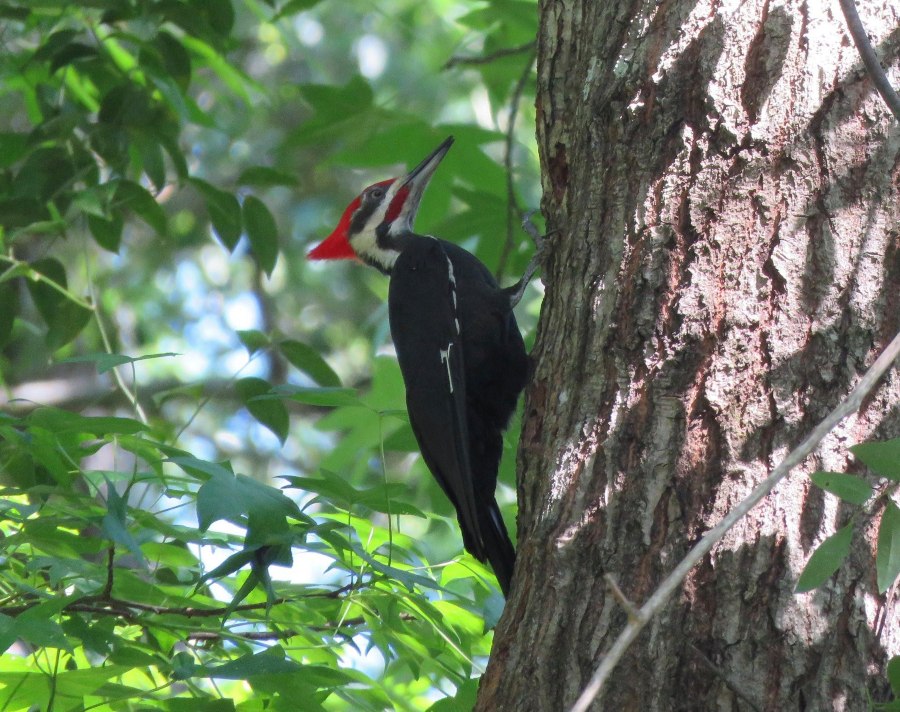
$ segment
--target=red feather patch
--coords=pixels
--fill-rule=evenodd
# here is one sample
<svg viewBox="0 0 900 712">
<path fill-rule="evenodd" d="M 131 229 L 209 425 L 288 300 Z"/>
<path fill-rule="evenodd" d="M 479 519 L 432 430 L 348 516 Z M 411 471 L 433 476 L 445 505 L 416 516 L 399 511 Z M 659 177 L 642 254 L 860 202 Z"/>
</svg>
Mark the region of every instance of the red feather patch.
<svg viewBox="0 0 900 712">
<path fill-rule="evenodd" d="M 348 232 L 353 213 L 359 208 L 362 198 L 356 197 L 345 210 L 337 226 L 329 236 L 311 251 L 307 254 L 307 258 L 312 260 L 329 259 L 347 259 L 357 257 L 350 244 Z"/>
</svg>

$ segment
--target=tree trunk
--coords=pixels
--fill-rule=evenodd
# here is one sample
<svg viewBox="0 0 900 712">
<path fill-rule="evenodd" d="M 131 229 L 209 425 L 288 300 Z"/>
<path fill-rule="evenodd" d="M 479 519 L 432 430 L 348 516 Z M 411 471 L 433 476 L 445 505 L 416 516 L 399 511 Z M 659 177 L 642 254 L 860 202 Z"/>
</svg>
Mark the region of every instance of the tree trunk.
<svg viewBox="0 0 900 712">
<path fill-rule="evenodd" d="M 627 619 L 603 579 L 610 573 L 632 601 L 641 604 L 695 541 L 743 497 L 841 400 L 900 327 L 900 260 L 898 256 L 900 132 L 865 74 L 835 2 L 791 0 L 616 2 L 542 0 L 538 74 L 538 139 L 544 175 L 544 215 L 559 232 L 543 277 L 547 288 L 535 351 L 537 371 L 527 395 L 519 464 L 518 568 L 479 695 L 478 710 L 562 710 L 571 705 Z M 714 549 L 624 658 L 595 708 L 609 710 L 860 710 L 889 696 L 883 664 L 900 650 L 897 596 L 878 596 L 872 550 L 884 500 L 859 514 L 852 559 L 823 588 L 798 596 L 792 590 L 813 549 L 848 520 L 854 509 L 811 485 L 806 475 L 818 469 L 861 472 L 846 448 L 863 440 L 900 435 L 900 378 L 894 369 L 866 403 Z M 882 0 L 859 3 L 859 11 L 894 86 L 900 86 L 898 5 Z"/>
</svg>

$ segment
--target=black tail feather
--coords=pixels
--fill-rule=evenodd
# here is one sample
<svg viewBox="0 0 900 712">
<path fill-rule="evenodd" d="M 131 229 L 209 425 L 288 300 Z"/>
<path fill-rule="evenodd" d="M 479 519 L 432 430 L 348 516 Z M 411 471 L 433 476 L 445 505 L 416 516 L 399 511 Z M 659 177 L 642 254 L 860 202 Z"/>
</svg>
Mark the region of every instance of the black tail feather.
<svg viewBox="0 0 900 712">
<path fill-rule="evenodd" d="M 504 596 L 508 596 L 514 569 L 516 557 L 516 551 L 509 537 L 498 507 L 496 500 L 492 499 L 488 506 L 479 508 L 479 522 L 484 544 L 484 552 L 496 576 Z"/>
</svg>

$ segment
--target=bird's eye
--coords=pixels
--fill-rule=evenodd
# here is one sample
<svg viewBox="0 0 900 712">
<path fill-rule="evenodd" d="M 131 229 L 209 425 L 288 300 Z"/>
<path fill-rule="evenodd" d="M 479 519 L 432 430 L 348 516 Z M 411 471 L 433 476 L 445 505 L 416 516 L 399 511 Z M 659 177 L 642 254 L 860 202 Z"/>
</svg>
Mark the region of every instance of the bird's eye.
<svg viewBox="0 0 900 712">
<path fill-rule="evenodd" d="M 384 190 L 379 187 L 373 189 L 370 193 L 370 197 L 377 200 L 381 199 L 384 195 Z"/>
</svg>

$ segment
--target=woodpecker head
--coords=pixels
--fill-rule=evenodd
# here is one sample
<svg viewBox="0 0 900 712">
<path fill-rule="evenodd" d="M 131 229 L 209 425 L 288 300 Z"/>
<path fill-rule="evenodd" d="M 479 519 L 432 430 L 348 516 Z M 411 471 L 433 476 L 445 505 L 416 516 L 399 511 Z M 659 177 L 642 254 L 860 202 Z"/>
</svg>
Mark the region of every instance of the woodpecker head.
<svg viewBox="0 0 900 712">
<path fill-rule="evenodd" d="M 330 235 L 306 256 L 310 259 L 337 259 L 358 258 L 388 274 L 402 249 L 400 237 L 412 231 L 413 223 L 425 190 L 431 177 L 453 142 L 453 137 L 448 137 L 427 157 L 405 176 L 373 183 L 347 206 L 337 226 Z"/>
</svg>

